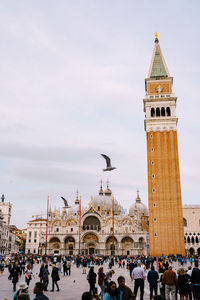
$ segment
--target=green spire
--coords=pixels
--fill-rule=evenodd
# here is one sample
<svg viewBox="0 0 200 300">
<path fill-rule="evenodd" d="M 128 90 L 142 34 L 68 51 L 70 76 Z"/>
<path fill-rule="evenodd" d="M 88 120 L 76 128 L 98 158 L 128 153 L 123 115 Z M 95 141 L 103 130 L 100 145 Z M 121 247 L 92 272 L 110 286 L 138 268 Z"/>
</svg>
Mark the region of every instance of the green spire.
<svg viewBox="0 0 200 300">
<path fill-rule="evenodd" d="M 159 44 L 158 35 L 157 35 L 155 40 L 155 44 L 154 48 L 152 61 L 150 69 L 149 76 L 150 78 L 161 77 L 168 77 L 170 76 L 168 70 Z"/>
</svg>

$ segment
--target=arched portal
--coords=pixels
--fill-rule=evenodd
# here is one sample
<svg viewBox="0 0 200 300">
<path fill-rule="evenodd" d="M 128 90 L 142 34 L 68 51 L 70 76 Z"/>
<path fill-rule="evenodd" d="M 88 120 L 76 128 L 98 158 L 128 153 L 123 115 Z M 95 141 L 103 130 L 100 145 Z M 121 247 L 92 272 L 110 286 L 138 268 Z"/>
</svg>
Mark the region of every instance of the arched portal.
<svg viewBox="0 0 200 300">
<path fill-rule="evenodd" d="M 95 230 L 100 231 L 101 227 L 101 225 L 99 219 L 95 216 L 90 216 L 86 217 L 86 218 L 83 223 L 83 230 Z"/>
<path fill-rule="evenodd" d="M 133 242 L 134 242 L 132 238 L 127 236 L 128 237 L 124 237 L 121 242 L 122 246 L 122 255 L 130 255 L 131 253 L 132 248 L 133 250 Z"/>
<path fill-rule="evenodd" d="M 140 256 L 142 254 L 144 254 L 145 246 L 145 241 L 143 237 L 140 237 L 139 240 Z"/>
<path fill-rule="evenodd" d="M 97 253 L 97 246 L 99 242 L 98 236 L 95 234 L 90 232 L 90 233 L 85 234 L 82 239 L 83 245 L 83 249 L 81 250 L 85 251 L 85 254 L 88 255 L 88 254 L 92 255 L 96 253 Z"/>
<path fill-rule="evenodd" d="M 59 254 L 60 248 L 60 242 L 59 238 L 55 237 L 52 237 L 49 242 L 49 248 L 50 254 Z"/>
<path fill-rule="evenodd" d="M 64 243 L 65 253 L 69 255 L 73 255 L 73 254 L 75 247 L 75 239 L 73 237 L 69 236 L 67 238 L 66 236 Z"/>
<path fill-rule="evenodd" d="M 197 251 L 198 255 L 200 255 L 200 248 L 198 248 Z"/>
<path fill-rule="evenodd" d="M 189 250 L 189 254 L 192 255 L 194 255 L 195 250 L 193 249 L 195 248 L 190 248 Z"/>
<path fill-rule="evenodd" d="M 115 255 L 115 251 L 117 250 L 117 246 L 118 242 L 116 238 L 114 236 L 114 241 L 112 236 L 109 236 L 106 241 L 106 250 L 108 255 Z"/>
</svg>

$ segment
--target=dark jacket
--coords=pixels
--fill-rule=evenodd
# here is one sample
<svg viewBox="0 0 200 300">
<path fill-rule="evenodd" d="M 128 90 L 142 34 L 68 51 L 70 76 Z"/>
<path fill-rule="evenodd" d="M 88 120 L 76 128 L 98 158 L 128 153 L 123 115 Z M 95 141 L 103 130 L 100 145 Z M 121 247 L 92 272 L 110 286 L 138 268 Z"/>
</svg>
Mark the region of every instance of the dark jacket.
<svg viewBox="0 0 200 300">
<path fill-rule="evenodd" d="M 156 285 L 159 278 L 158 272 L 154 270 L 151 270 L 148 272 L 147 279 L 150 285 Z"/>
<path fill-rule="evenodd" d="M 17 283 L 19 279 L 20 268 L 17 266 L 18 267 L 14 266 L 11 270 L 12 281 L 13 283 Z"/>
<path fill-rule="evenodd" d="M 89 272 L 88 276 L 88 280 L 90 284 L 95 284 L 96 282 L 96 278 L 97 274 L 94 272 Z"/>
<path fill-rule="evenodd" d="M 132 295 L 133 297 L 133 294 L 130 288 L 126 286 L 125 285 L 123 289 L 122 289 L 123 291 L 122 300 L 128 300 Z M 120 299 L 120 289 L 118 286 L 117 291 L 118 299 Z"/>
<path fill-rule="evenodd" d="M 49 272 L 47 268 L 45 268 L 43 269 L 43 273 L 42 277 L 45 282 L 49 280 L 48 279 Z"/>
<path fill-rule="evenodd" d="M 45 295 L 42 293 L 41 293 L 37 295 L 36 296 L 33 300 L 49 300 L 49 298 Z"/>
<path fill-rule="evenodd" d="M 56 267 L 55 266 L 52 270 L 52 272 L 51 276 L 54 281 L 59 281 L 60 280 L 58 272 L 58 268 Z"/>
<path fill-rule="evenodd" d="M 200 269 L 196 267 L 194 268 L 193 268 L 191 276 L 191 280 L 192 284 L 200 284 Z"/>
</svg>

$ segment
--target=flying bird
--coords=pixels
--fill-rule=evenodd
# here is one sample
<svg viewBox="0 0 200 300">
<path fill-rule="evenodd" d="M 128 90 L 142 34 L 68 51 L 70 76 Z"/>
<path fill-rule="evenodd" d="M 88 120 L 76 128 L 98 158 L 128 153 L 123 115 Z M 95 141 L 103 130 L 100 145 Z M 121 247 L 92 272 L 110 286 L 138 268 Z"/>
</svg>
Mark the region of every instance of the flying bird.
<svg viewBox="0 0 200 300">
<path fill-rule="evenodd" d="M 67 200 L 63 197 L 61 195 L 61 199 L 64 201 L 64 207 L 69 208 L 70 206 L 68 204 Z"/>
<path fill-rule="evenodd" d="M 107 155 L 103 154 L 101 154 L 102 156 L 106 161 L 107 166 L 105 170 L 104 168 L 103 171 L 111 171 L 115 169 L 116 169 L 116 167 L 112 167 L 111 164 L 111 160 Z"/>
</svg>

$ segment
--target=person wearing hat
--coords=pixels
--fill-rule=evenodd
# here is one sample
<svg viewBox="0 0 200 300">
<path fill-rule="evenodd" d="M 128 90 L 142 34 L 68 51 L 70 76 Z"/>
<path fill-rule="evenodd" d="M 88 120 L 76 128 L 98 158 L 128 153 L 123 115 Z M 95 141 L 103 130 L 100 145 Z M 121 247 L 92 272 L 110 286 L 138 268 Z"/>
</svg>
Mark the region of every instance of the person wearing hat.
<svg viewBox="0 0 200 300">
<path fill-rule="evenodd" d="M 181 300 L 185 299 L 187 300 L 189 299 L 190 289 L 189 280 L 190 282 L 190 277 L 183 268 L 181 268 L 177 271 L 178 277 L 178 288 L 180 296 L 180 298 Z"/>
<path fill-rule="evenodd" d="M 29 296 L 29 300 L 31 300 L 31 297 L 29 293 L 28 292 L 28 285 L 24 282 L 25 283 L 21 283 L 18 290 L 17 291 L 14 295 L 13 298 L 13 300 L 17 300 L 18 296 L 19 295 L 23 293 L 27 294 Z"/>
</svg>

